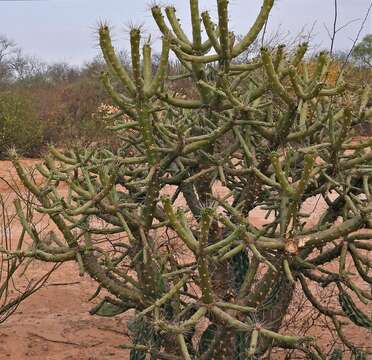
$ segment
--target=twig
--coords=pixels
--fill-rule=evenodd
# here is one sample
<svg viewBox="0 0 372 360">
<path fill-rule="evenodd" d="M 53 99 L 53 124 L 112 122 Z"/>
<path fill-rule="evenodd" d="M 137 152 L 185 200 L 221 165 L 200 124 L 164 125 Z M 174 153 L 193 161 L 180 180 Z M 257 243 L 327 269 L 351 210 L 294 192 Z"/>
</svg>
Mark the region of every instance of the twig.
<svg viewBox="0 0 372 360">
<path fill-rule="evenodd" d="M 357 43 L 366 23 L 372 8 L 372 0 L 371 1 L 367 10 L 365 16 L 359 29 L 356 37 L 353 42 L 352 46 L 346 57 L 344 62 L 339 73 L 338 79 L 340 77 L 343 72 L 344 68 L 345 68 L 354 49 Z"/>
<path fill-rule="evenodd" d="M 338 11 L 338 1 L 336 0 L 334 0 L 334 17 L 333 28 L 333 32 L 331 40 L 330 54 L 332 55 L 333 53 L 334 44 L 336 35 L 337 33 L 337 29 Z"/>
<path fill-rule="evenodd" d="M 352 23 L 357 21 L 360 19 L 353 19 L 338 27 L 337 28 L 338 16 L 338 1 L 334 0 L 334 16 L 332 34 L 329 30 L 326 24 L 324 24 L 324 26 L 331 41 L 330 50 L 330 55 L 333 55 L 334 48 L 336 36 L 338 32 L 339 32 L 345 28 Z"/>
<path fill-rule="evenodd" d="M 77 282 L 73 282 L 57 283 L 52 283 L 47 285 L 46 287 L 55 286 L 63 286 L 74 285 L 82 283 L 79 281 L 75 281 Z"/>
<path fill-rule="evenodd" d="M 27 333 L 30 335 L 46 341 L 56 343 L 75 346 L 87 348 L 90 347 L 94 347 L 99 345 L 103 343 L 103 341 L 97 342 L 99 343 L 89 344 L 81 344 L 73 342 L 60 340 L 50 339 L 38 334 L 30 332 Z"/>
</svg>

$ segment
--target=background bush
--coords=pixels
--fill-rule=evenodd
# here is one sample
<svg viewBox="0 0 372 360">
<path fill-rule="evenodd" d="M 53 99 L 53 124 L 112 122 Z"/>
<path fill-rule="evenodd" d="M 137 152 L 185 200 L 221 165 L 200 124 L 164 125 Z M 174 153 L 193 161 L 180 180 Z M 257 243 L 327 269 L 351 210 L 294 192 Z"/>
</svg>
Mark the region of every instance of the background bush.
<svg viewBox="0 0 372 360">
<path fill-rule="evenodd" d="M 0 158 L 4 158 L 6 155 L 9 148 L 14 147 L 21 153 L 31 156 L 39 153 L 43 144 L 43 126 L 32 106 L 32 103 L 24 97 L 8 92 L 0 94 Z"/>
</svg>

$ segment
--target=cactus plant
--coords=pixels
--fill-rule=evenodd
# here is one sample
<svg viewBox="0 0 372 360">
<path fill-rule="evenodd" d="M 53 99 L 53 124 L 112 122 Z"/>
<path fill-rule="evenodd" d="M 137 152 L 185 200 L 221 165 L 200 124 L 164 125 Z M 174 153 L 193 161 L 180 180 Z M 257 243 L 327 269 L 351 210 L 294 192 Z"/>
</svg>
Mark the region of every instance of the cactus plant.
<svg viewBox="0 0 372 360">
<path fill-rule="evenodd" d="M 281 327 L 296 288 L 301 290 L 316 311 L 330 319 L 340 339 L 351 351 L 357 349 L 343 331 L 348 316 L 357 325 L 371 323 L 368 318 L 350 315 L 352 300 L 345 297 L 346 290 L 368 303 L 372 298 L 349 273 L 346 264 L 352 258 L 361 281 L 371 285 L 371 262 L 363 252 L 371 252 L 372 166 L 371 139 L 352 141 L 353 127 L 371 117 L 372 109 L 367 107 L 370 91 L 368 87 L 352 88 L 341 74 L 335 84 L 326 83 L 331 60 L 325 52 L 317 55 L 315 71 L 308 72 L 306 57 L 307 44 L 300 44 L 296 50 L 262 48 L 260 56 L 247 63 L 240 63 L 236 60 L 259 37 L 275 1 L 264 0 L 257 18 L 245 36 L 238 41 L 229 27 L 228 0 L 217 0 L 218 19 L 216 25 L 207 11 L 200 13 L 198 0 L 190 0 L 192 37 L 187 36 L 178 20 L 175 7 L 152 6 L 152 14 L 162 34 L 162 49 L 157 68 L 153 68 L 150 41 L 142 39 L 140 28 L 130 30 L 131 69 L 124 68 L 112 44 L 109 26 L 102 24 L 99 29 L 99 41 L 108 69 L 101 76 L 105 88 L 120 111 L 112 129 L 123 143 L 117 152 L 90 148 L 61 151 L 51 146 L 50 153 L 36 169 L 44 181 L 33 181 L 13 150 L 10 154 L 20 179 L 38 200 L 33 210 L 48 215 L 57 228 L 51 244 L 47 245 L 26 219 L 18 202 L 17 210 L 19 218 L 34 244 L 29 253 L 37 259 L 54 262 L 77 261 L 81 275 L 86 274 L 95 279 L 100 289 L 105 288 L 109 295 L 91 312 L 107 316 L 134 309 L 134 314 L 128 325 L 134 341 L 121 347 L 131 350 L 131 359 L 179 359 L 235 359 L 258 358 L 275 348 L 299 351 L 314 359 L 324 359 L 324 355 L 311 337 L 283 333 Z M 322 304 L 313 292 L 311 284 L 338 285 L 342 307 L 337 309 Z M 324 200 L 328 205 L 316 223 L 310 223 L 303 204 L 313 197 Z M 188 78 L 196 93 L 194 98 L 180 97 L 169 91 L 171 82 Z M 170 51 L 176 56 L 184 70 L 177 75 L 168 76 L 167 65 Z M 256 208 L 267 213 L 267 222 L 259 226 L 250 220 L 250 215 Z M 340 263 L 338 272 L 326 265 L 333 261 Z M 197 331 L 204 323 L 205 329 L 201 335 Z M 62 183 L 67 185 L 67 193 L 63 192 Z M 350 103 L 350 94 L 357 100 Z M 127 121 L 120 121 L 125 113 Z M 207 38 L 203 39 L 203 26 Z"/>
</svg>

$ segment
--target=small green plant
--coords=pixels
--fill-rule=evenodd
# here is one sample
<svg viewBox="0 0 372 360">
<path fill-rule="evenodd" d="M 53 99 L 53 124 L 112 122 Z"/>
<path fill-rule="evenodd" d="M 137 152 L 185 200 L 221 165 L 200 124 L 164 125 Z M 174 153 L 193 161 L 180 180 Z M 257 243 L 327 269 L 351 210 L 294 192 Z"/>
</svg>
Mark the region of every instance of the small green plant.
<svg viewBox="0 0 372 360">
<path fill-rule="evenodd" d="M 133 318 L 127 323 L 133 342 L 121 346 L 130 350 L 130 359 L 236 359 L 261 358 L 278 348 L 287 353 L 296 351 L 311 359 L 325 359 L 324 351 L 307 334 L 286 332 L 281 326 L 297 291 L 304 295 L 314 311 L 327 318 L 340 343 L 354 353 L 366 353 L 344 333 L 345 324 L 361 326 L 366 332 L 370 327 L 370 318 L 355 305 L 355 301 L 367 304 L 372 297 L 360 284 L 371 284 L 370 260 L 366 254 L 371 253 L 372 161 L 371 140 L 353 140 L 353 127 L 371 118 L 372 110 L 366 106 L 370 97 L 370 88 L 351 89 L 341 74 L 331 85 L 327 81 L 330 59 L 326 53 L 319 53 L 314 71 L 309 71 L 306 59 L 307 44 L 300 44 L 294 52 L 281 46 L 275 49 L 262 48 L 259 57 L 245 63 L 235 61 L 257 39 L 269 16 L 274 0 L 265 0 L 254 24 L 238 42 L 228 26 L 228 0 L 217 0 L 218 19 L 215 25 L 207 11 L 200 13 L 197 0 L 190 0 L 192 39 L 183 31 L 173 7 L 153 6 L 152 14 L 163 35 L 162 50 L 157 67 L 153 68 L 150 43 L 142 38 L 140 29 L 130 30 L 131 70 L 123 66 L 114 50 L 108 25 L 102 24 L 99 30 L 100 45 L 107 64 L 107 72 L 102 73 L 103 84 L 119 111 L 116 123 L 110 126 L 122 142 L 117 152 L 88 148 L 59 151 L 54 147 L 37 170 L 44 181 L 35 182 L 12 151 L 13 163 L 22 182 L 38 198 L 33 211 L 48 215 L 58 229 L 47 244 L 26 219 L 19 199 L 15 204 L 20 221 L 33 242 L 31 253 L 36 259 L 54 262 L 76 261 L 82 275 L 87 274 L 98 282 L 97 294 L 104 288 L 109 294 L 91 313 L 111 317 L 134 308 Z M 340 293 L 340 307 L 321 302 L 313 289 L 333 287 Z M 172 81 L 191 79 L 194 97 L 180 97 L 168 90 Z M 320 218 L 309 222 L 310 212 L 303 205 L 315 197 L 326 204 Z M 178 75 L 167 76 L 167 66 L 171 50 L 184 70 Z M 254 210 L 265 211 L 265 225 L 257 225 L 249 219 Z M 350 260 L 356 265 L 352 275 L 349 269 Z M 62 183 L 67 185 L 67 193 L 63 191 Z"/>
</svg>

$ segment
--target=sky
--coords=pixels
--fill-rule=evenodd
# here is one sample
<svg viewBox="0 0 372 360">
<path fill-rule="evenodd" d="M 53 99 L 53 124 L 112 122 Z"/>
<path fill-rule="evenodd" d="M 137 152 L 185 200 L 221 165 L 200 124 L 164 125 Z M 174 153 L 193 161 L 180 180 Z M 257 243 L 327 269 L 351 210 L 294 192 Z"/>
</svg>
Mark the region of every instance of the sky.
<svg viewBox="0 0 372 360">
<path fill-rule="evenodd" d="M 115 44 L 118 48 L 128 49 L 128 29 L 131 24 L 142 25 L 145 33 L 153 35 L 155 51 L 159 45 L 159 34 L 150 13 L 149 6 L 150 0 L 23 0 L 0 0 L 0 34 L 11 39 L 28 54 L 49 62 L 65 62 L 79 66 L 100 53 L 97 44 L 97 25 L 100 20 L 106 20 L 113 28 Z M 277 0 L 270 17 L 267 29 L 268 35 L 279 29 L 282 34 L 290 33 L 292 37 L 303 30 L 308 31 L 313 28 L 312 45 L 316 48 L 329 49 L 330 43 L 325 24 L 331 29 L 334 15 L 334 0 Z M 348 50 L 357 34 L 369 5 L 372 0 L 338 0 L 339 6 L 338 23 L 340 27 L 350 21 L 356 20 L 336 34 L 335 50 Z M 240 34 L 244 34 L 253 22 L 262 4 L 262 0 L 230 0 L 229 4 L 231 29 Z M 188 8 L 189 0 L 172 0 L 164 3 L 174 5 L 187 33 L 190 31 Z M 216 15 L 216 0 L 199 0 L 200 10 L 211 10 L 212 17 Z M 370 14 L 361 36 L 372 32 L 372 14 Z M 290 41 L 289 36 L 283 41 Z"/>
</svg>

